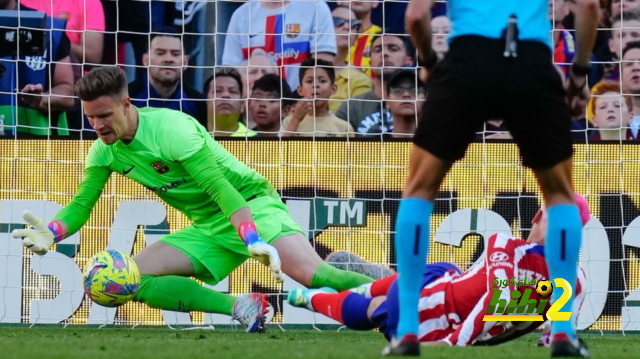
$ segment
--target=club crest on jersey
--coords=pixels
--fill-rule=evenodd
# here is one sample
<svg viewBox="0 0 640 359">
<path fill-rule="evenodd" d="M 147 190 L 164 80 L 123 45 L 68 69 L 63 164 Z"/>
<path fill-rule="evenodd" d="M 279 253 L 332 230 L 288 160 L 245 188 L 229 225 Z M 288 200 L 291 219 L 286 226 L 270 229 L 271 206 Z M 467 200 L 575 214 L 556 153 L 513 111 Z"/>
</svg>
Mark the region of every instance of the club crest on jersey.
<svg viewBox="0 0 640 359">
<path fill-rule="evenodd" d="M 158 161 L 151 164 L 151 165 L 157 173 L 162 174 L 166 174 L 170 169 L 168 166 L 161 161 Z"/>
<path fill-rule="evenodd" d="M 28 67 L 34 71 L 40 71 L 45 69 L 47 65 L 47 51 L 49 50 L 45 50 L 43 54 L 43 56 L 29 56 L 25 57 L 25 63 Z"/>
<path fill-rule="evenodd" d="M 286 36 L 290 38 L 294 38 L 298 36 L 300 32 L 300 24 L 287 24 L 285 28 L 285 32 Z"/>
</svg>

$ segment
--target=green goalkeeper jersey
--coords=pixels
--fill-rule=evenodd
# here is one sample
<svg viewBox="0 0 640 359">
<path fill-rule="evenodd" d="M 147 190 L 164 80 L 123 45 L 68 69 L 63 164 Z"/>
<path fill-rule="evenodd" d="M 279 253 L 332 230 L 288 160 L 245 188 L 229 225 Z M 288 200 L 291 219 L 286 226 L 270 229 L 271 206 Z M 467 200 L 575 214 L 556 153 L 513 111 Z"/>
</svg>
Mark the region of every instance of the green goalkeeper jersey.
<svg viewBox="0 0 640 359">
<path fill-rule="evenodd" d="M 100 139 L 92 144 L 87 157 L 84 177 L 73 200 L 58 213 L 55 219 L 64 222 L 67 226 L 65 237 L 75 233 L 88 219 L 90 214 L 112 172 L 117 172 L 141 184 L 155 193 L 167 203 L 181 212 L 196 224 L 206 221 L 216 215 L 223 213 L 228 217 L 238 210 L 247 206 L 246 200 L 255 196 L 279 196 L 266 179 L 237 159 L 211 137 L 209 133 L 193 118 L 181 112 L 167 109 L 146 107 L 138 108 L 139 122 L 134 139 L 128 144 L 119 141 L 111 145 L 104 144 Z"/>
</svg>

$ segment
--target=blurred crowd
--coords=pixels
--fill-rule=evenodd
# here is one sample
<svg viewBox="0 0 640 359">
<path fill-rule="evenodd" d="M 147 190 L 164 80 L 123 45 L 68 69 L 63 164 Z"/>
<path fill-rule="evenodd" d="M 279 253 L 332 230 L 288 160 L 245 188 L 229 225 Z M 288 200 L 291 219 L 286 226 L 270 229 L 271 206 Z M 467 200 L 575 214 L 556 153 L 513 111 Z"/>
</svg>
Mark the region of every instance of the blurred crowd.
<svg viewBox="0 0 640 359">
<path fill-rule="evenodd" d="M 407 0 L 265 0 L 203 1 L 23 0 L 0 0 L 0 10 L 39 11 L 47 13 L 46 46 L 43 56 L 9 56 L 0 58 L 0 136 L 49 135 L 89 138 L 95 137 L 73 92 L 75 82 L 94 66 L 123 66 L 130 80 L 129 93 L 134 105 L 172 108 L 190 114 L 216 137 L 293 136 L 323 137 L 410 138 L 416 127 L 428 86 L 420 81 L 415 49 L 410 43 L 404 21 Z M 640 0 L 600 0 L 601 19 L 596 46 L 592 52 L 593 71 L 588 80 L 592 97 L 588 103 L 571 102 L 574 136 L 577 140 L 637 140 L 640 126 Z M 553 25 L 553 56 L 560 76 L 565 77 L 575 51 L 573 4 L 565 0 L 550 0 L 549 20 Z M 440 59 L 447 53 L 450 28 L 446 0 L 435 2 L 432 12 L 433 46 Z M 478 129 L 477 139 L 510 138 L 508 130 L 497 117 Z"/>
</svg>

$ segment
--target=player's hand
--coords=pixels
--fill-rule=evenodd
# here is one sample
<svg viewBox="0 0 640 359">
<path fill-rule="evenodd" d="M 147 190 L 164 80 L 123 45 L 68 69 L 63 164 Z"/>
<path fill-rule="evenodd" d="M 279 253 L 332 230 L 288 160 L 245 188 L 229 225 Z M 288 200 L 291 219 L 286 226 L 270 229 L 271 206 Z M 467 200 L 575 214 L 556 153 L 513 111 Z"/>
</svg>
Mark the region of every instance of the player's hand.
<svg viewBox="0 0 640 359">
<path fill-rule="evenodd" d="M 23 219 L 33 228 L 25 229 L 17 229 L 12 232 L 13 238 L 22 238 L 22 245 L 34 253 L 40 255 L 45 255 L 54 242 L 54 234 L 45 223 L 32 212 L 26 209 L 22 214 Z"/>
<path fill-rule="evenodd" d="M 281 269 L 281 263 L 277 249 L 261 240 L 259 240 L 254 242 L 247 245 L 247 248 L 252 257 L 257 260 L 264 265 L 269 267 L 271 270 L 275 280 L 281 283 L 284 281 L 284 277 L 283 273 Z"/>
</svg>

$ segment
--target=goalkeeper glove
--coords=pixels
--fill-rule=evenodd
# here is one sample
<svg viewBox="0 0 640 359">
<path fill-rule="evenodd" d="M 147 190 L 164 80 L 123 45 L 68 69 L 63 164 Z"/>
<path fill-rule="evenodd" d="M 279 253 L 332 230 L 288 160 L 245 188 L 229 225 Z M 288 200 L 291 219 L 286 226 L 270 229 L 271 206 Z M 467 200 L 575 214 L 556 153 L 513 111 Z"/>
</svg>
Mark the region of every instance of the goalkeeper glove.
<svg viewBox="0 0 640 359">
<path fill-rule="evenodd" d="M 254 223 L 249 221 L 247 221 L 240 224 L 238 228 L 240 237 L 242 238 L 251 256 L 258 261 L 271 269 L 274 279 L 279 282 L 284 282 L 284 276 L 281 269 L 281 262 L 276 248 L 264 242 L 259 236 Z"/>
<path fill-rule="evenodd" d="M 54 243 L 56 236 L 53 229 L 43 223 L 42 219 L 38 218 L 34 213 L 26 209 L 22 214 L 23 219 L 31 226 L 31 228 L 23 229 L 17 229 L 12 232 L 13 238 L 22 238 L 22 243 L 24 247 L 37 254 L 42 255 L 46 254 L 48 250 Z"/>
</svg>

